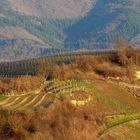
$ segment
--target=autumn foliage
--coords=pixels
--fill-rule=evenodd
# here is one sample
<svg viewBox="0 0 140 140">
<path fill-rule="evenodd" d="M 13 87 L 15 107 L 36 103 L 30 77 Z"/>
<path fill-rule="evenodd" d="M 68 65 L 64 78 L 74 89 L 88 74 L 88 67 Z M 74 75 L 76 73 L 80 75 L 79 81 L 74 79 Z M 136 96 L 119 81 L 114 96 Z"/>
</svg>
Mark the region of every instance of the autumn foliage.
<svg viewBox="0 0 140 140">
<path fill-rule="evenodd" d="M 104 119 L 100 117 L 100 122 L 95 118 L 92 106 L 83 107 L 81 108 L 75 107 L 70 104 L 66 101 L 61 102 L 61 101 L 55 103 L 47 109 L 43 108 L 38 109 L 34 112 L 24 112 L 16 111 L 0 110 L 0 137 L 2 140 L 6 139 L 13 140 L 40 140 L 38 139 L 45 140 L 57 140 L 79 140 L 83 139 L 88 140 L 93 140 L 97 135 L 97 129 L 103 122 L 104 124 Z"/>
<path fill-rule="evenodd" d="M 12 92 L 16 94 L 21 94 L 29 92 L 34 92 L 39 89 L 40 89 L 41 85 L 42 85 L 43 79 L 39 78 L 41 77 L 31 76 L 22 76 L 24 77 L 16 78 L 1 78 L 0 81 L 0 93 L 3 94 L 11 93 Z"/>
</svg>

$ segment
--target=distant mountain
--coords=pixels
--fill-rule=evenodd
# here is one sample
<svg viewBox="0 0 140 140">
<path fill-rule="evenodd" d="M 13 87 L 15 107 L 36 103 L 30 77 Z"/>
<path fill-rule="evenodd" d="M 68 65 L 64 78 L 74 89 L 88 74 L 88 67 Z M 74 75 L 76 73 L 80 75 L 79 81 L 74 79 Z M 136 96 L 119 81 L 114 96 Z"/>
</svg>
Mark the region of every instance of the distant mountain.
<svg viewBox="0 0 140 140">
<path fill-rule="evenodd" d="M 40 17 L 45 17 L 45 16 L 51 19 L 64 19 L 68 18 L 70 19 L 77 18 L 85 14 L 92 6 L 93 1 L 96 1 L 94 0 L 6 0 L 10 3 L 9 4 L 13 10 L 18 12 L 23 15 L 35 16 Z"/>
<path fill-rule="evenodd" d="M 127 40 L 136 47 L 140 47 L 140 0 L 0 0 L 0 59 L 7 58 L 14 58 L 29 57 L 41 55 L 45 55 L 53 51 L 75 49 L 88 49 L 107 48 L 112 47 L 112 42 L 117 39 L 123 39 Z"/>
<path fill-rule="evenodd" d="M 96 4 L 88 14 L 77 22 L 77 23 L 70 27 L 66 30 L 67 36 L 66 42 L 66 46 L 67 48 L 70 43 L 69 47 L 73 46 L 74 48 L 81 48 L 85 47 L 89 48 L 93 47 L 94 48 L 96 47 L 105 48 L 109 47 L 109 43 L 111 45 L 110 43 L 117 39 L 123 39 L 127 40 L 137 47 L 140 47 L 140 0 L 97 0 Z M 74 45 L 70 44 L 73 43 L 74 41 Z"/>
</svg>

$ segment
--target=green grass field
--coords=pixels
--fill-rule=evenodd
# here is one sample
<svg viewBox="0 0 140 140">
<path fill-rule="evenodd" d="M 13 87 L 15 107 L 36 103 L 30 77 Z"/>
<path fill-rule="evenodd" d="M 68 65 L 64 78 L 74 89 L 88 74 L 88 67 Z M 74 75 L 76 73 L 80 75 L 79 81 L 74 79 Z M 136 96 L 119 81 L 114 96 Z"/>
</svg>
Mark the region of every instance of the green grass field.
<svg viewBox="0 0 140 140">
<path fill-rule="evenodd" d="M 0 102 L 6 99 L 6 97 L 1 95 L 0 96 Z"/>
</svg>

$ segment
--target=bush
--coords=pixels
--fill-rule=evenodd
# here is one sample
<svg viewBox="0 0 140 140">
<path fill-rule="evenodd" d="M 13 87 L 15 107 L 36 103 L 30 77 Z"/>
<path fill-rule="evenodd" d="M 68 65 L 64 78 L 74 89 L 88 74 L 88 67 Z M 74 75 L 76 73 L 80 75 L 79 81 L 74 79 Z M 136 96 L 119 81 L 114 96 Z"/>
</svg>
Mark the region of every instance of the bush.
<svg viewBox="0 0 140 140">
<path fill-rule="evenodd" d="M 117 56 L 117 60 L 120 65 L 125 66 L 132 64 L 136 64 L 136 60 L 137 54 L 136 50 L 134 50 L 134 48 L 125 41 L 118 41 L 116 44 L 116 46 L 118 50 Z"/>
<path fill-rule="evenodd" d="M 102 64 L 95 68 L 95 72 L 100 75 L 102 75 L 106 77 L 110 77 L 108 76 L 115 77 L 119 77 L 126 76 L 127 72 L 125 68 L 115 65 L 109 63 L 106 63 Z"/>
<path fill-rule="evenodd" d="M 93 107 L 94 106 L 90 105 L 85 107 L 76 107 L 72 106 L 69 102 L 69 101 L 64 100 L 66 101 L 57 101 L 51 106 L 48 109 L 42 108 L 37 109 L 35 112 L 28 112 L 12 111 L 0 110 L 0 139 L 2 140 L 10 138 L 14 140 L 36 140 L 40 139 L 42 140 L 46 140 L 46 138 L 49 140 L 79 140 L 83 139 L 88 140 L 93 140 L 97 133 L 97 127 L 94 116 Z"/>
<path fill-rule="evenodd" d="M 41 86 L 43 81 L 44 80 L 39 77 L 33 76 L 35 77 L 31 76 L 23 76 L 25 77 L 17 78 L 4 78 L 0 79 L 0 93 L 2 94 L 13 93 L 11 92 L 19 94 L 24 93 L 25 93 L 37 90 L 37 89 L 41 88 Z"/>
</svg>

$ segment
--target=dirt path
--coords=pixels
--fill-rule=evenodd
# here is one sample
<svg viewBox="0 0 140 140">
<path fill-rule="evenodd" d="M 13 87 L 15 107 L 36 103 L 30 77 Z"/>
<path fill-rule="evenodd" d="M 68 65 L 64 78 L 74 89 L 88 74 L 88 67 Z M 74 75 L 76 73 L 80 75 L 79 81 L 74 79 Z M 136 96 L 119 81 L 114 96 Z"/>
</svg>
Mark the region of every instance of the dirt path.
<svg viewBox="0 0 140 140">
<path fill-rule="evenodd" d="M 140 89 L 140 86 L 138 85 L 134 85 L 122 82 L 119 82 L 120 87 L 121 86 L 130 87 L 128 88 L 133 88 Z"/>
<path fill-rule="evenodd" d="M 138 85 L 134 85 L 126 83 L 120 82 L 119 85 L 124 87 L 127 88 L 128 92 L 134 97 L 139 100 L 140 100 L 140 86 Z"/>
<path fill-rule="evenodd" d="M 107 124 L 105 128 L 100 131 L 98 136 L 100 137 L 104 134 L 109 130 L 113 128 L 128 122 L 131 122 L 136 120 L 140 120 L 140 113 L 135 114 L 127 115 L 120 117 L 119 117 L 108 123 Z"/>
</svg>

